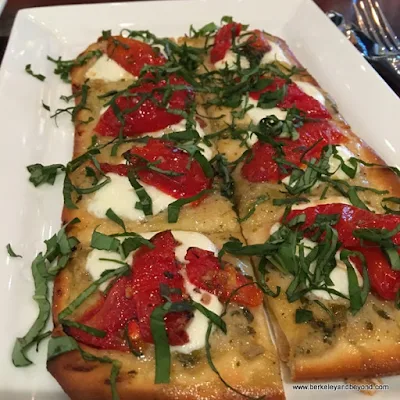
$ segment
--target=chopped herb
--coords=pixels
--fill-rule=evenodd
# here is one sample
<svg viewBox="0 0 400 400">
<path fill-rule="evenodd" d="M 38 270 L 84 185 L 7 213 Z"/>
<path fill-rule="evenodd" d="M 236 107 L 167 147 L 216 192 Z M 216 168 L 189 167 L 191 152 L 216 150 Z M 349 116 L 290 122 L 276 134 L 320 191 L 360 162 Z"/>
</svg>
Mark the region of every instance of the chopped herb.
<svg viewBox="0 0 400 400">
<path fill-rule="evenodd" d="M 106 215 L 109 219 L 117 224 L 126 232 L 126 229 L 124 221 L 110 208 L 106 211 Z"/>
<path fill-rule="evenodd" d="M 92 235 L 91 242 L 90 246 L 95 249 L 101 250 L 112 251 L 117 252 L 119 248 L 120 244 L 120 242 L 117 238 L 106 235 L 95 230 Z"/>
<path fill-rule="evenodd" d="M 258 101 L 257 106 L 258 107 L 264 109 L 268 109 L 276 107 L 279 102 L 281 102 L 286 95 L 287 91 L 287 86 L 286 84 L 279 88 L 278 88 L 274 91 L 267 91 L 261 94 Z"/>
<path fill-rule="evenodd" d="M 246 214 L 241 218 L 238 219 L 238 222 L 241 223 L 245 221 L 251 217 L 254 213 L 256 210 L 257 206 L 263 203 L 269 199 L 269 196 L 267 195 L 261 195 L 257 197 L 257 198 L 253 203 Z"/>
<path fill-rule="evenodd" d="M 181 209 L 184 205 L 194 202 L 200 199 L 205 195 L 212 192 L 212 190 L 210 189 L 206 189 L 191 197 L 187 198 L 182 198 L 177 200 L 173 202 L 168 205 L 168 222 L 171 223 L 176 223 L 178 220 Z"/>
<path fill-rule="evenodd" d="M 27 166 L 27 169 L 30 174 L 29 181 L 36 187 L 44 183 L 52 185 L 54 184 L 56 177 L 59 173 L 65 171 L 65 166 L 61 164 L 55 164 L 47 166 L 43 166 L 42 164 L 34 164 Z"/>
<path fill-rule="evenodd" d="M 16 339 L 12 353 L 12 358 L 13 364 L 17 367 L 24 367 L 33 363 L 26 355 L 27 351 L 42 338 L 42 333 L 50 316 L 51 308 L 48 298 L 48 284 L 66 264 L 72 253 L 74 247 L 79 243 L 77 239 L 73 237 L 67 238 L 65 231 L 66 225 L 52 238 L 46 242 L 47 250 L 45 254 L 39 253 L 32 263 L 32 273 L 34 281 L 35 289 L 34 299 L 38 306 L 39 310 L 37 318 L 25 336 Z M 79 220 L 74 220 L 69 223 L 72 224 L 79 222 Z M 68 246 L 70 251 L 66 250 Z"/>
<path fill-rule="evenodd" d="M 175 310 L 179 308 L 181 304 L 186 304 L 184 303 L 174 303 L 169 302 L 156 307 L 152 312 L 150 318 L 150 326 L 155 348 L 155 360 L 156 364 L 155 379 L 155 384 L 170 383 L 171 354 L 164 320 L 167 313 Z M 188 311 L 191 307 L 186 302 Z"/>
<path fill-rule="evenodd" d="M 36 78 L 41 81 L 43 81 L 47 78 L 44 75 L 40 74 L 36 74 L 32 71 L 31 66 L 31 64 L 27 64 L 25 67 L 25 71 L 30 75 Z"/>
<path fill-rule="evenodd" d="M 138 197 L 140 201 L 135 204 L 135 208 L 143 211 L 146 216 L 153 215 L 152 200 L 142 185 L 138 181 L 133 170 L 128 170 L 128 178 Z"/>
<path fill-rule="evenodd" d="M 56 64 L 54 71 L 55 75 L 60 75 L 60 77 L 65 83 L 70 83 L 70 74 L 71 70 L 75 67 L 79 67 L 84 65 L 91 59 L 95 57 L 100 58 L 104 53 L 100 50 L 94 50 L 80 56 L 76 59 L 70 60 L 63 60 L 59 57 L 55 59 L 47 55 L 47 59 L 52 62 Z"/>
<path fill-rule="evenodd" d="M 79 329 L 93 336 L 102 338 L 106 336 L 106 332 L 102 330 L 97 329 L 74 321 L 63 319 L 59 321 L 63 326 L 72 327 Z"/>
<path fill-rule="evenodd" d="M 350 307 L 352 313 L 355 314 L 362 308 L 366 301 L 370 290 L 370 283 L 366 265 L 365 259 L 362 253 L 346 250 L 342 250 L 340 254 L 340 258 L 345 264 L 347 268 L 348 283 L 349 287 Z M 363 268 L 363 286 L 360 290 L 357 275 L 352 264 L 350 262 L 348 258 L 352 256 L 356 256 L 360 258 L 362 262 Z"/>
<path fill-rule="evenodd" d="M 305 323 L 311 321 L 313 318 L 313 314 L 311 310 L 303 309 L 296 309 L 295 318 L 295 322 L 298 324 Z"/>
<path fill-rule="evenodd" d="M 43 108 L 50 112 L 51 110 L 49 106 L 47 105 L 42 101 L 42 104 Z"/>
<path fill-rule="evenodd" d="M 22 258 L 22 256 L 21 255 L 17 255 L 13 250 L 11 246 L 11 244 L 7 244 L 6 248 L 8 253 L 10 257 L 18 258 Z"/>
</svg>

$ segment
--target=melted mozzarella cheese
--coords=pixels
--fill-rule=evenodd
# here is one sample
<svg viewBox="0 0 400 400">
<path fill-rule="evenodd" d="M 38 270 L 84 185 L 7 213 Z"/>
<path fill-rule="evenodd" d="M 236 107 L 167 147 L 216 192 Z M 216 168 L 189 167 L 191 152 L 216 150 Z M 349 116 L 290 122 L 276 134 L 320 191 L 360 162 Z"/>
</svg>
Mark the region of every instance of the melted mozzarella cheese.
<svg viewBox="0 0 400 400">
<path fill-rule="evenodd" d="M 174 237 L 180 244 L 176 247 L 175 252 L 176 257 L 180 263 L 185 263 L 185 257 L 187 252 L 190 247 L 195 247 L 212 252 L 216 255 L 218 254 L 218 250 L 214 243 L 206 236 L 200 233 L 195 232 L 179 231 L 172 231 Z"/>
<path fill-rule="evenodd" d="M 186 332 L 188 336 L 189 340 L 186 344 L 179 346 L 171 346 L 171 351 L 176 351 L 181 353 L 188 354 L 205 346 L 205 340 L 209 321 L 207 317 L 199 311 L 195 309 L 193 317 L 186 327 Z M 223 305 L 218 299 L 218 297 L 201 289 L 197 288 L 189 281 L 185 272 L 181 272 L 184 279 L 185 290 L 194 301 L 201 304 L 209 310 L 220 316 L 223 311 Z"/>
<path fill-rule="evenodd" d="M 103 250 L 93 249 L 87 257 L 85 266 L 86 270 L 91 276 L 94 281 L 99 279 L 101 277 L 102 273 L 108 270 L 113 270 L 121 267 L 120 263 L 114 262 L 109 260 L 124 261 L 131 264 L 132 260 L 132 253 L 124 260 L 121 257 L 119 253 L 110 251 Z M 98 288 L 103 291 L 106 289 L 109 282 L 105 282 Z M 102 260 L 107 258 L 108 260 Z"/>
<path fill-rule="evenodd" d="M 223 59 L 218 61 L 214 64 L 216 69 L 225 69 L 226 67 L 231 70 L 237 69 L 237 59 L 238 55 L 231 50 L 228 50 L 225 55 Z M 241 69 L 246 69 L 250 67 L 250 64 L 246 57 L 240 56 L 239 61 Z"/>
<path fill-rule="evenodd" d="M 278 44 L 277 44 L 273 42 L 269 42 L 271 48 L 272 49 L 267 52 L 266 52 L 261 60 L 261 65 L 271 63 L 275 61 L 284 62 L 288 64 L 290 64 L 290 63 L 288 59 L 285 55 L 283 51 Z"/>
<path fill-rule="evenodd" d="M 103 54 L 95 63 L 94 65 L 89 68 L 85 75 L 86 79 L 96 80 L 103 80 L 109 82 L 115 82 L 120 80 L 124 80 L 135 79 L 135 77 L 123 68 L 117 63 L 113 60 L 108 57 L 107 55 Z"/>
<path fill-rule="evenodd" d="M 107 210 L 110 208 L 120 217 L 135 221 L 142 220 L 146 218 L 142 210 L 136 209 L 135 206 L 139 199 L 135 191 L 131 185 L 128 178 L 114 173 L 108 173 L 107 176 L 112 180 L 107 185 L 96 191 L 93 197 L 89 200 L 88 211 L 93 215 L 99 218 L 105 218 Z M 177 199 L 159 190 L 153 186 L 138 181 L 143 187 L 151 198 L 152 202 L 153 216 L 166 209 L 168 205 Z"/>
<path fill-rule="evenodd" d="M 296 84 L 303 92 L 312 97 L 318 101 L 323 105 L 325 106 L 325 98 L 320 91 L 316 86 L 308 82 L 293 80 Z"/>
</svg>

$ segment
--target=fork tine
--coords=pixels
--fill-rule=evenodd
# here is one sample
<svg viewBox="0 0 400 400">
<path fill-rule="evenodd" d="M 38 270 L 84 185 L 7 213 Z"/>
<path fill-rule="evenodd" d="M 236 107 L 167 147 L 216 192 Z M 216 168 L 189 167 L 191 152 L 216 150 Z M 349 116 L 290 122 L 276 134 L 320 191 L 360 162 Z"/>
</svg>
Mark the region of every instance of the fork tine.
<svg viewBox="0 0 400 400">
<path fill-rule="evenodd" d="M 374 1 L 373 2 L 373 8 L 378 17 L 382 22 L 382 27 L 384 31 L 384 33 L 386 37 L 392 44 L 392 46 L 394 46 L 393 50 L 400 50 L 400 41 L 395 34 L 385 16 L 382 11 L 381 7 L 378 1 L 376 0 Z"/>
<path fill-rule="evenodd" d="M 371 18 L 366 9 L 364 0 L 354 0 L 353 5 L 356 15 L 359 26 L 363 33 L 372 38 L 379 46 L 382 52 L 387 52 L 386 46 L 381 39 L 373 25 Z"/>
</svg>

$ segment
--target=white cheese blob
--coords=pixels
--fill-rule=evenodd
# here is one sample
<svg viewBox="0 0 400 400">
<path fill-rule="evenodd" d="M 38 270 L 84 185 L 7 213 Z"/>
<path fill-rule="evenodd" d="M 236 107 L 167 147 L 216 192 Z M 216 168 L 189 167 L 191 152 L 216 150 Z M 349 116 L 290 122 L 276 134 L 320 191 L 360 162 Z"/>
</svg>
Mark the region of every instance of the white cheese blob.
<svg viewBox="0 0 400 400">
<path fill-rule="evenodd" d="M 89 200 L 88 211 L 93 215 L 99 218 L 106 218 L 106 212 L 110 207 L 119 217 L 135 221 L 140 221 L 146 218 L 142 210 L 136 209 L 135 206 L 139 199 L 135 191 L 131 185 L 128 178 L 114 173 L 105 174 L 112 180 L 107 185 L 96 191 L 93 197 Z M 152 204 L 153 216 L 166 209 L 170 203 L 174 202 L 177 199 L 169 195 L 152 186 L 138 180 L 152 200 Z"/>
<path fill-rule="evenodd" d="M 318 101 L 323 105 L 325 106 L 325 98 L 320 91 L 316 86 L 308 82 L 293 80 L 296 84 L 303 92 L 312 97 Z"/>
<path fill-rule="evenodd" d="M 208 251 L 213 252 L 216 256 L 218 254 L 218 250 L 214 243 L 206 236 L 202 234 L 197 232 L 177 231 L 171 231 L 174 237 L 180 244 L 176 247 L 175 252 L 176 257 L 180 263 L 185 263 L 185 257 L 187 252 L 190 247 L 196 247 Z"/>
<path fill-rule="evenodd" d="M 132 253 L 124 260 L 122 259 L 120 254 L 116 252 L 109 251 L 103 250 L 93 249 L 87 257 L 85 266 L 86 270 L 90 275 L 94 281 L 98 280 L 103 272 L 108 270 L 112 270 L 122 267 L 119 263 L 108 260 L 124 261 L 130 265 L 132 262 Z M 103 291 L 106 289 L 109 282 L 105 282 L 98 288 Z"/>
<path fill-rule="evenodd" d="M 231 50 L 228 50 L 225 55 L 223 59 L 218 61 L 214 64 L 216 69 L 225 69 L 226 67 L 231 70 L 237 69 L 237 59 L 238 55 Z M 240 56 L 239 61 L 241 69 L 246 69 L 250 67 L 250 64 L 248 60 L 244 56 Z"/>
<path fill-rule="evenodd" d="M 348 297 L 349 295 L 349 284 L 347 271 L 347 267 L 344 262 L 340 260 L 340 250 L 335 255 L 336 262 L 336 266 L 331 272 L 329 276 L 332 281 L 333 286 L 328 286 L 328 288 L 333 289 L 344 295 Z M 336 300 L 340 298 L 340 297 L 332 293 L 329 293 L 325 290 L 313 290 L 307 294 L 308 297 L 312 295 L 324 300 Z M 363 279 L 354 264 L 349 260 L 350 264 L 353 268 L 356 274 L 359 286 L 363 286 Z"/>
<path fill-rule="evenodd" d="M 85 79 L 96 80 L 103 80 L 109 82 L 115 82 L 121 80 L 126 80 L 135 79 L 135 77 L 130 73 L 123 68 L 117 63 L 106 55 L 104 53 L 95 63 L 94 65 L 89 68 L 85 75 Z"/>
<path fill-rule="evenodd" d="M 186 332 L 188 336 L 189 340 L 186 344 L 178 346 L 171 346 L 170 350 L 186 354 L 188 354 L 205 346 L 205 340 L 209 321 L 207 317 L 199 311 L 195 309 L 193 317 L 186 327 Z M 184 281 L 185 290 L 194 301 L 201 304 L 209 310 L 220 316 L 223 311 L 223 305 L 218 299 L 218 297 L 201 289 L 197 288 L 189 281 L 185 272 L 182 273 Z"/>
<path fill-rule="evenodd" d="M 284 62 L 288 64 L 290 64 L 289 60 L 288 59 L 285 55 L 283 51 L 278 44 L 271 41 L 269 43 L 271 47 L 271 49 L 267 52 L 266 52 L 261 60 L 261 65 L 271 63 L 275 61 Z"/>
</svg>

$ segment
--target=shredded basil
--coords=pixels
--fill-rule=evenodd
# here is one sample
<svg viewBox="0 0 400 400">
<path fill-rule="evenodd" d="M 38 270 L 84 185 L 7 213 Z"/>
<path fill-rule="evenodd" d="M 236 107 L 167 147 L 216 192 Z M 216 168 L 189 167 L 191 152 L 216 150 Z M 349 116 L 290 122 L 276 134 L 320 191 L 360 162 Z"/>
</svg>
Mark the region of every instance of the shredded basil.
<svg viewBox="0 0 400 400">
<path fill-rule="evenodd" d="M 36 187 L 41 185 L 45 183 L 52 185 L 54 184 L 56 177 L 59 173 L 65 171 L 65 166 L 61 164 L 55 164 L 47 166 L 43 166 L 42 164 L 33 164 L 28 166 L 27 165 L 27 169 L 30 174 L 29 181 Z"/>
<path fill-rule="evenodd" d="M 173 202 L 168 205 L 168 223 L 176 223 L 178 220 L 180 212 L 183 206 L 190 203 L 194 202 L 200 199 L 206 194 L 210 193 L 213 191 L 210 189 L 206 189 L 191 197 L 187 198 L 182 198 L 177 200 Z"/>
<path fill-rule="evenodd" d="M 150 325 L 155 347 L 155 363 L 156 361 L 155 380 L 155 384 L 169 383 L 170 379 L 171 357 L 169 344 L 164 319 L 167 313 L 170 312 L 179 310 L 180 311 L 191 310 L 189 303 L 174 303 L 169 302 L 156 307 L 152 312 L 150 318 Z M 184 305 L 182 310 L 180 305 Z"/>
<path fill-rule="evenodd" d="M 42 101 L 42 107 L 46 110 L 50 112 L 51 110 L 49 106 L 47 105 Z"/>
<path fill-rule="evenodd" d="M 146 216 L 153 215 L 152 203 L 152 199 L 151 198 L 143 187 L 138 181 L 133 170 L 129 170 L 128 173 L 128 178 L 137 195 L 140 201 L 136 203 L 135 208 L 143 211 L 143 212 Z"/>
<path fill-rule="evenodd" d="M 73 351 L 79 351 L 82 357 L 86 361 L 97 361 L 101 363 L 106 363 L 111 364 L 110 380 L 112 400 L 119 400 L 119 398 L 116 386 L 118 374 L 121 367 L 121 363 L 117 360 L 114 360 L 106 356 L 100 357 L 96 356 L 81 349 L 81 348 L 74 338 L 67 336 L 61 336 L 57 337 L 52 337 L 48 344 L 48 349 L 47 360 L 50 361 L 63 354 Z"/>
<path fill-rule="evenodd" d="M 265 202 L 269 199 L 269 196 L 267 195 L 261 195 L 259 196 L 258 196 L 251 206 L 248 211 L 242 218 L 238 218 L 238 222 L 241 223 L 247 220 L 255 213 L 257 206 Z"/>
<path fill-rule="evenodd" d="M 90 246 L 95 249 L 102 250 L 117 252 L 120 246 L 120 242 L 117 238 L 106 235 L 95 230 L 92 235 L 91 242 Z"/>
<path fill-rule="evenodd" d="M 296 309 L 295 318 L 295 322 L 298 324 L 305 323 L 310 321 L 313 320 L 313 314 L 311 310 L 304 309 L 298 308 L 300 309 Z"/>
<path fill-rule="evenodd" d="M 6 247 L 8 253 L 10 257 L 18 258 L 22 258 L 22 256 L 15 253 L 12 248 L 11 245 L 12 244 L 7 244 Z"/>
<path fill-rule="evenodd" d="M 32 263 L 32 272 L 35 288 L 34 299 L 39 307 L 39 312 L 35 321 L 25 336 L 16 339 L 12 353 L 12 358 L 13 364 L 17 367 L 23 367 L 32 364 L 32 361 L 26 356 L 26 352 L 36 343 L 42 338 L 42 333 L 50 316 L 51 308 L 48 298 L 48 284 L 66 264 L 75 246 L 79 243 L 77 239 L 73 237 L 67 238 L 65 231 L 66 225 L 46 243 L 47 249 L 45 254 L 39 253 Z M 74 220 L 69 223 L 72 224 L 79 222 L 79 220 Z"/>
<path fill-rule="evenodd" d="M 86 53 L 73 60 L 64 60 L 60 57 L 55 59 L 47 55 L 47 59 L 55 64 L 54 74 L 60 75 L 60 77 L 65 83 L 70 83 L 70 73 L 73 68 L 85 65 L 89 60 L 95 57 L 100 58 L 104 53 L 100 50 L 94 50 Z"/>
<path fill-rule="evenodd" d="M 36 78 L 41 81 L 43 81 L 47 78 L 44 75 L 40 74 L 36 74 L 32 71 L 31 66 L 31 64 L 27 64 L 25 67 L 25 71 L 30 75 Z"/>
<path fill-rule="evenodd" d="M 106 215 L 109 219 L 117 224 L 126 232 L 126 229 L 124 221 L 110 208 L 106 211 Z"/>
</svg>

